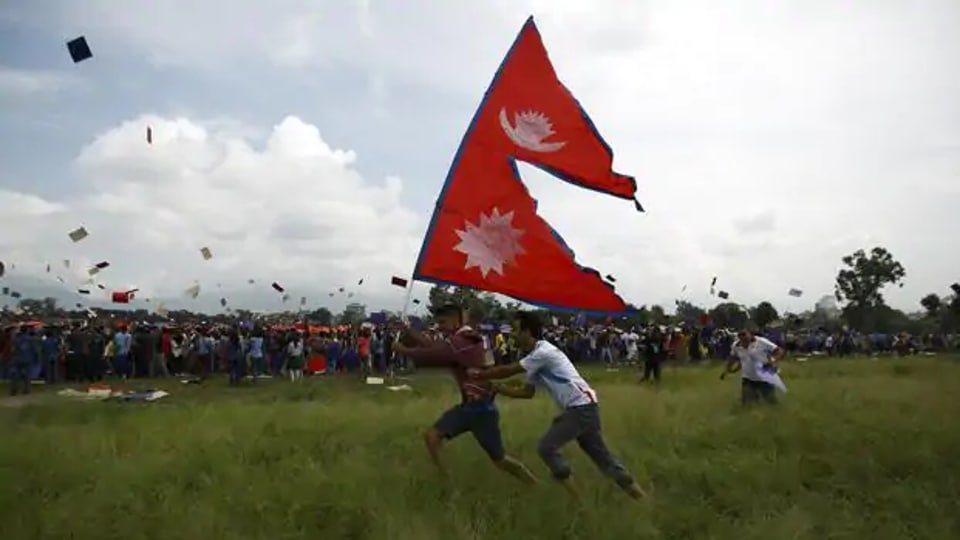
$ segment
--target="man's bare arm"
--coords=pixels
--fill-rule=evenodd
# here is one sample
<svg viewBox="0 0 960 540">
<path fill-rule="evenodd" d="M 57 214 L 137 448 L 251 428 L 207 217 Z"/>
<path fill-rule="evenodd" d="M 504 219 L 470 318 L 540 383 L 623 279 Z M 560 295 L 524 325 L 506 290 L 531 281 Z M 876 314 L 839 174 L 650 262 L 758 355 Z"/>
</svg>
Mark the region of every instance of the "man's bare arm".
<svg viewBox="0 0 960 540">
<path fill-rule="evenodd" d="M 515 384 L 499 383 L 494 386 L 497 392 L 512 398 L 527 399 L 534 397 L 535 393 L 535 386 L 528 384 Z"/>
<path fill-rule="evenodd" d="M 483 380 L 492 380 L 505 379 L 524 372 L 524 368 L 518 363 L 505 364 L 507 365 L 496 366 L 480 370 L 470 370 L 470 377 Z"/>
</svg>

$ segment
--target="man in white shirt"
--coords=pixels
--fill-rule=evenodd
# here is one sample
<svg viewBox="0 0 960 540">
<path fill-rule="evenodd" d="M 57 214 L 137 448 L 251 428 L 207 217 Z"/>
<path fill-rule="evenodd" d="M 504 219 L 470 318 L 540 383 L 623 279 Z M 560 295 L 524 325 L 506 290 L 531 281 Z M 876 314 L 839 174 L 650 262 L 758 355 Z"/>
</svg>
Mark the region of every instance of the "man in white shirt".
<svg viewBox="0 0 960 540">
<path fill-rule="evenodd" d="M 639 335 L 631 329 L 624 333 L 621 339 L 623 340 L 625 346 L 627 359 L 630 364 L 637 360 L 639 350 L 638 349 Z"/>
<path fill-rule="evenodd" d="M 777 372 L 775 364 L 783 355 L 783 350 L 766 338 L 753 335 L 749 330 L 741 330 L 738 334 L 738 338 L 731 350 L 731 356 L 721 376 L 722 380 L 729 374 L 741 371 L 742 382 L 741 389 L 741 400 L 743 404 L 751 404 L 763 401 L 770 403 L 777 403 L 776 390 L 787 391 Z"/>
<path fill-rule="evenodd" d="M 520 362 L 483 369 L 469 369 L 468 376 L 483 380 L 504 379 L 520 373 L 527 374 L 523 385 L 496 384 L 495 389 L 498 393 L 516 398 L 528 399 L 534 397 L 536 387 L 544 388 L 562 411 L 538 443 L 538 452 L 558 481 L 573 495 L 577 494 L 571 479 L 571 468 L 559 451 L 562 446 L 575 440 L 602 472 L 615 480 L 617 484 L 633 498 L 640 499 L 646 495 L 626 469 L 608 449 L 602 436 L 596 393 L 582 377 L 567 356 L 554 345 L 543 339 L 543 323 L 535 313 L 519 312 L 516 318 L 514 333 L 517 345 L 526 355 Z"/>
</svg>

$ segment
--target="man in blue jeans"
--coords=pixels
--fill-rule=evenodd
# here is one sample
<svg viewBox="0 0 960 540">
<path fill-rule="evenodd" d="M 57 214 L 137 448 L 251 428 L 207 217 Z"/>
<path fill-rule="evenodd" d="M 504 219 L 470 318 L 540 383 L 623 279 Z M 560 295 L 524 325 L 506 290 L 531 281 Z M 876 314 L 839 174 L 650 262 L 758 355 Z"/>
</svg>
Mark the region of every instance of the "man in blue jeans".
<svg viewBox="0 0 960 540">
<path fill-rule="evenodd" d="M 445 339 L 432 343 L 419 336 L 409 334 L 394 347 L 398 354 L 406 355 L 413 359 L 417 367 L 449 367 L 461 391 L 461 403 L 448 409 L 424 435 L 424 440 L 433 462 L 444 472 L 440 459 L 440 451 L 445 440 L 450 440 L 469 431 L 489 457 L 496 467 L 526 483 L 535 483 L 536 479 L 525 465 L 505 452 L 500 426 L 500 415 L 494 401 L 495 393 L 491 382 L 471 380 L 467 375 L 467 369 L 484 367 L 485 360 L 482 338 L 468 326 L 463 325 L 463 311 L 459 306 L 448 304 L 435 310 L 434 315 Z M 416 342 L 418 346 L 409 346 L 404 343 Z"/>
<path fill-rule="evenodd" d="M 39 355 L 38 345 L 29 326 L 23 324 L 14 338 L 13 357 L 11 364 L 10 381 L 10 396 L 16 396 L 20 394 L 30 394 L 31 390 L 30 381 L 30 368 L 37 363 Z"/>
</svg>

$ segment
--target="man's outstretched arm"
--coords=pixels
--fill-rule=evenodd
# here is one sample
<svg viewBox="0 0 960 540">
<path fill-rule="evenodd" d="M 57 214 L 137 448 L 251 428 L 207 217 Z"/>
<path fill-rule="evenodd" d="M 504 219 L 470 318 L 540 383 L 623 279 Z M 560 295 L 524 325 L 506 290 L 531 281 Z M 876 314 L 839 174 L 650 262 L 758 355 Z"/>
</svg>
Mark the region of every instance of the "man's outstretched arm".
<svg viewBox="0 0 960 540">
<path fill-rule="evenodd" d="M 505 379 L 526 371 L 519 362 L 509 364 L 482 369 L 471 369 L 468 373 L 473 378 L 483 380 L 492 380 Z"/>
<path fill-rule="evenodd" d="M 529 399 L 534 397 L 535 393 L 535 387 L 529 383 L 521 384 L 496 383 L 494 386 L 497 393 L 513 398 L 524 399 Z"/>
<path fill-rule="evenodd" d="M 429 346 L 421 347 L 408 347 L 398 343 L 393 350 L 399 354 L 410 357 L 418 367 L 450 367 L 453 363 L 449 346 L 441 342 Z"/>
</svg>

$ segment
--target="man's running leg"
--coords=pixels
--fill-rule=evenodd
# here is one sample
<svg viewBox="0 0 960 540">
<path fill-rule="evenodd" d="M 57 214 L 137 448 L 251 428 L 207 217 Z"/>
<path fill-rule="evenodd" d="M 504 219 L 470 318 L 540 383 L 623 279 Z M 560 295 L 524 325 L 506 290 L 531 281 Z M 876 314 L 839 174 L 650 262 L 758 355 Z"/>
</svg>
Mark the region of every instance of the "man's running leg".
<svg viewBox="0 0 960 540">
<path fill-rule="evenodd" d="M 472 411 L 473 418 L 471 424 L 471 430 L 476 440 L 493 462 L 496 467 L 527 484 L 533 484 L 538 481 L 532 473 L 521 461 L 506 454 L 502 438 L 502 433 L 500 427 L 500 416 L 498 410 L 494 409 L 489 411 Z"/>
<path fill-rule="evenodd" d="M 575 498 L 579 498 L 578 492 L 573 482 L 571 468 L 560 452 L 561 447 L 578 437 L 580 432 L 576 417 L 571 413 L 571 409 L 567 409 L 554 419 L 550 427 L 540 440 L 537 449 L 539 454 L 551 472 L 552 476 Z"/>
<path fill-rule="evenodd" d="M 624 466 L 609 450 L 602 436 L 599 413 L 599 409 L 596 405 L 574 408 L 580 428 L 580 433 L 577 439 L 577 443 L 603 473 L 614 480 L 618 486 L 635 499 L 643 499 L 646 495 Z"/>
<path fill-rule="evenodd" d="M 457 405 L 445 411 L 432 427 L 427 430 L 423 436 L 430 458 L 444 477 L 448 476 L 441 459 L 441 451 L 446 440 L 450 440 L 471 429 L 469 419 L 465 414 L 461 405 Z"/>
</svg>

